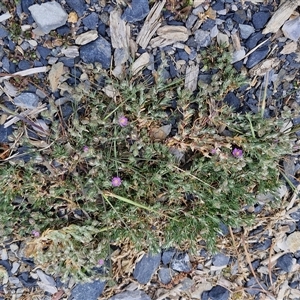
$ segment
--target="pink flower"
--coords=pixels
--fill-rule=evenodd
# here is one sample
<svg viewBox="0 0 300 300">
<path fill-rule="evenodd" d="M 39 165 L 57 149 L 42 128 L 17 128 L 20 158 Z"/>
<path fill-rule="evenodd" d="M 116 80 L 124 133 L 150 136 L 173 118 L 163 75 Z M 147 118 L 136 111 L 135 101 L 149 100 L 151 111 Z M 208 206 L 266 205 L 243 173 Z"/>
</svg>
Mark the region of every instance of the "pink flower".
<svg viewBox="0 0 300 300">
<path fill-rule="evenodd" d="M 241 149 L 235 148 L 234 148 L 232 152 L 232 155 L 237 158 L 241 158 L 243 155 L 243 151 Z"/>
<path fill-rule="evenodd" d="M 121 185 L 122 181 L 120 177 L 113 177 L 111 182 L 112 184 L 112 186 L 117 187 L 119 187 Z"/>
<path fill-rule="evenodd" d="M 119 116 L 118 122 L 121 127 L 124 127 L 128 125 L 128 120 L 125 116 L 121 116 L 120 118 Z"/>
<path fill-rule="evenodd" d="M 33 237 L 39 237 L 40 236 L 40 232 L 35 230 L 34 229 L 31 233 L 35 236 Z"/>
<path fill-rule="evenodd" d="M 215 148 L 212 148 L 210 151 L 211 154 L 214 155 L 218 152 L 217 151 Z"/>
<path fill-rule="evenodd" d="M 101 258 L 98 262 L 98 263 L 101 267 L 104 263 L 104 260 L 102 259 Z"/>
<path fill-rule="evenodd" d="M 89 151 L 89 147 L 88 146 L 84 146 L 83 149 L 84 152 L 88 152 Z"/>
</svg>

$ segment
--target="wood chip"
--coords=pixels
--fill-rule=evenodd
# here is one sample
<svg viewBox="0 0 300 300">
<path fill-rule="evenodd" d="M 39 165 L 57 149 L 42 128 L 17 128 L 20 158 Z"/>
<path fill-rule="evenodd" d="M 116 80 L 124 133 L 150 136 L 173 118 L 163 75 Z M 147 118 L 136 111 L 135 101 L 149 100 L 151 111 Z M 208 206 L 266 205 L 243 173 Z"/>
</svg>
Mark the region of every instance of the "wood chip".
<svg viewBox="0 0 300 300">
<path fill-rule="evenodd" d="M 125 21 L 121 19 L 121 9 L 114 9 L 110 14 L 110 30 L 112 46 L 116 49 L 114 52 L 114 58 L 115 68 L 113 71 L 113 75 L 118 78 L 121 79 L 124 75 L 123 69 L 123 65 L 127 62 L 130 56 L 130 36 L 131 34 L 130 27 Z"/>
<path fill-rule="evenodd" d="M 193 2 L 193 6 L 194 8 L 197 7 L 205 2 L 207 0 L 194 0 Z"/>
<path fill-rule="evenodd" d="M 25 76 L 34 74 L 38 73 L 45 72 L 47 71 L 47 67 L 43 66 L 44 67 L 38 67 L 29 69 L 16 72 L 12 74 L 8 74 L 8 75 L 1 73 L 0 76 L 0 83 L 7 79 L 12 78 L 10 77 L 21 76 Z"/>
<path fill-rule="evenodd" d="M 161 18 L 161 11 L 165 5 L 166 1 L 167 0 L 162 0 L 164 1 L 158 2 L 153 6 L 148 15 L 140 32 L 138 35 L 136 42 L 144 49 L 147 47 L 151 39 L 161 25 L 160 16 Z"/>
<path fill-rule="evenodd" d="M 68 47 L 61 50 L 61 53 L 65 55 L 66 57 L 71 58 L 75 58 L 75 57 L 79 56 L 79 47 L 77 46 L 68 46 Z"/>
<path fill-rule="evenodd" d="M 182 26 L 178 26 L 166 25 L 167 26 L 160 27 L 157 31 L 157 33 L 158 37 L 153 38 L 150 42 L 151 47 L 155 48 L 156 47 L 164 47 L 168 45 L 174 44 L 176 42 L 184 42 L 188 39 L 189 35 L 189 31 L 186 27 Z"/>
<path fill-rule="evenodd" d="M 292 14 L 295 10 L 300 4 L 300 0 L 285 0 L 279 7 L 267 24 L 265 28 L 262 32 L 264 34 L 271 33 L 269 32 L 274 33 L 278 31 L 284 23 Z"/>
<path fill-rule="evenodd" d="M 197 64 L 193 64 L 189 66 L 188 66 L 186 70 L 185 83 L 185 89 L 189 90 L 189 91 L 193 92 L 196 90 L 198 83 L 199 65 Z"/>
<path fill-rule="evenodd" d="M 254 67 L 249 71 L 249 75 L 252 77 L 257 76 L 262 76 L 272 69 L 277 67 L 280 63 L 280 60 L 277 58 L 271 58 L 265 60 Z"/>
<path fill-rule="evenodd" d="M 297 48 L 297 42 L 293 42 L 286 44 L 283 48 L 283 50 L 279 53 L 282 54 L 288 54 L 296 52 Z"/>
<path fill-rule="evenodd" d="M 138 73 L 145 67 L 149 64 L 150 60 L 150 56 L 149 53 L 145 52 L 133 63 L 131 69 L 132 67 L 132 74 L 134 75 Z"/>
<path fill-rule="evenodd" d="M 89 43 L 97 39 L 98 38 L 98 34 L 97 30 L 91 30 L 81 34 L 76 38 L 75 43 L 79 45 L 84 45 Z"/>
</svg>

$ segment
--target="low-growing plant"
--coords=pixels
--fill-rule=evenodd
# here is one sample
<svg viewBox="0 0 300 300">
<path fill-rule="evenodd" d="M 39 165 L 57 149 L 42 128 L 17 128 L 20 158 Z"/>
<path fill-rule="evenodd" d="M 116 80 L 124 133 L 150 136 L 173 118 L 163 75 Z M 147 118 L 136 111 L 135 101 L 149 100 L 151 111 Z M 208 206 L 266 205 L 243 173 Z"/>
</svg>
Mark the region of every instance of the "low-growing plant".
<svg viewBox="0 0 300 300">
<path fill-rule="evenodd" d="M 75 88 L 72 96 L 73 114 L 67 118 L 63 117 L 62 108 L 57 107 L 50 101 L 49 111 L 43 112 L 43 118 L 52 124 L 50 135 L 44 137 L 45 146 L 30 153 L 31 160 L 26 162 L 12 158 L 2 162 L 0 195 L 2 200 L 0 206 L 0 219 L 2 236 L 16 235 L 21 239 L 31 234 L 32 238 L 27 244 L 25 253 L 53 274 L 61 274 L 65 280 L 70 274 L 79 280 L 107 275 L 103 259 L 108 256 L 110 243 L 121 243 L 126 239 L 132 240 L 137 248 L 157 250 L 161 247 L 177 246 L 186 249 L 196 245 L 200 237 L 205 240 L 209 248 L 213 249 L 217 237 L 221 234 L 220 224 L 236 227 L 250 221 L 252 216 L 242 208 L 246 205 L 254 204 L 258 193 L 274 192 L 281 184 L 278 164 L 284 155 L 292 152 L 293 133 L 282 132 L 283 123 L 291 117 L 283 115 L 279 118 L 267 119 L 258 115 L 237 113 L 221 101 L 230 89 L 236 88 L 246 80 L 239 80 L 233 68 L 229 67 L 230 62 L 224 59 L 221 66 L 214 71 L 219 77 L 218 85 L 220 93 L 217 98 L 215 87 L 211 93 L 205 94 L 201 88 L 198 94 L 193 95 L 176 82 L 163 82 L 159 75 L 155 84 L 148 84 L 146 80 L 135 80 L 131 78 L 118 82 L 105 77 L 105 88 L 87 92 L 80 85 Z M 20 134 L 20 127 L 13 138 L 15 147 L 22 145 L 34 150 L 33 143 L 28 136 Z M 228 82 L 221 76 L 231 73 Z M 96 263 L 101 260 L 101 266 Z"/>
</svg>

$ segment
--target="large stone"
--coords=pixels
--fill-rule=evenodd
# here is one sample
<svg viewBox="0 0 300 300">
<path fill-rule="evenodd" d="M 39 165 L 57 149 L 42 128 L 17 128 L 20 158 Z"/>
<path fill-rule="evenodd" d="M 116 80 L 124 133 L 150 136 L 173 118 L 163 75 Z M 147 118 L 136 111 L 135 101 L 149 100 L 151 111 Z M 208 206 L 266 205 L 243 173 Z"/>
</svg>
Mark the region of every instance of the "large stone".
<svg viewBox="0 0 300 300">
<path fill-rule="evenodd" d="M 99 62 L 101 63 L 103 68 L 107 69 L 110 67 L 111 57 L 111 44 L 102 37 L 100 35 L 99 38 L 94 41 L 82 46 L 80 49 L 80 55 L 82 59 L 85 63 L 92 63 Z"/>
<path fill-rule="evenodd" d="M 31 6 L 28 8 L 31 13 L 33 18 L 37 24 L 39 29 L 46 34 L 50 32 L 50 31 L 59 27 L 65 24 L 67 20 L 68 16 L 59 3 L 58 3 L 54 1 L 53 2 L 49 2 L 43 3 L 40 5 L 36 4 Z"/>
<path fill-rule="evenodd" d="M 76 300 L 81 300 L 85 299 L 92 300 L 97 300 L 103 291 L 106 283 L 98 280 L 91 283 L 85 283 L 81 284 L 81 283 L 76 285 L 71 294 L 71 299 Z"/>
<path fill-rule="evenodd" d="M 134 277 L 139 283 L 144 284 L 148 283 L 157 269 L 160 263 L 161 259 L 161 255 L 160 253 L 158 254 L 154 254 L 156 255 L 150 254 L 144 255 L 142 259 L 136 264 L 133 275 Z"/>
</svg>

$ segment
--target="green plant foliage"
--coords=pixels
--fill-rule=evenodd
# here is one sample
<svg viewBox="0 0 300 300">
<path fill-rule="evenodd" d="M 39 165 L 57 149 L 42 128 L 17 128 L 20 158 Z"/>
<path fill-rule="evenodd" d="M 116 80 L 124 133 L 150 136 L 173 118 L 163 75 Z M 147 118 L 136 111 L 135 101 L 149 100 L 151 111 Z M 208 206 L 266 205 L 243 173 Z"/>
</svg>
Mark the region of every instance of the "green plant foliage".
<svg viewBox="0 0 300 300">
<path fill-rule="evenodd" d="M 193 95 L 183 89 L 180 82 L 161 82 L 159 74 L 155 83 L 139 82 L 133 79 L 117 82 L 106 78 L 106 88 L 87 93 L 80 83 L 73 92 L 74 113 L 65 123 L 58 117 L 60 112 L 50 100 L 50 108 L 42 117 L 51 121 L 51 135 L 47 139 L 48 146 L 32 154 L 33 147 L 25 136 L 18 139 L 18 143 L 31 149 L 32 160 L 27 163 L 13 159 L 3 162 L 0 170 L 1 182 L 0 224 L 3 238 L 18 232 L 18 238 L 32 236 L 31 242 L 27 244 L 26 253 L 48 269 L 49 273 L 60 274 L 66 279 L 70 273 L 79 280 L 107 275 L 105 268 L 97 266 L 97 262 L 109 255 L 110 242 L 120 243 L 126 239 L 132 241 L 137 248 L 149 249 L 172 246 L 195 246 L 200 237 L 204 238 L 209 248 L 213 249 L 217 236 L 221 234 L 220 224 L 236 227 L 249 222 L 252 216 L 243 209 L 246 205 L 254 204 L 258 193 L 274 192 L 281 184 L 278 165 L 284 155 L 292 152 L 293 134 L 280 131 L 289 116 L 271 119 L 264 119 L 257 115 L 235 113 L 221 101 L 228 91 L 235 89 L 245 82 L 245 78 L 238 76 L 230 64 L 229 55 L 224 49 L 216 64 L 209 51 L 202 53 L 205 69 L 217 67 L 210 90 L 200 85 L 199 94 Z M 172 123 L 176 130 L 170 135 L 154 136 L 163 126 Z M 177 108 L 169 110 L 171 100 L 177 100 Z"/>
</svg>

